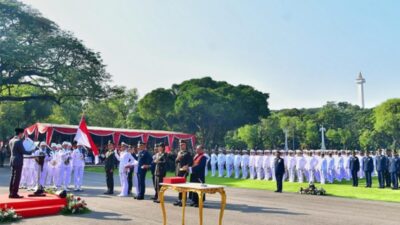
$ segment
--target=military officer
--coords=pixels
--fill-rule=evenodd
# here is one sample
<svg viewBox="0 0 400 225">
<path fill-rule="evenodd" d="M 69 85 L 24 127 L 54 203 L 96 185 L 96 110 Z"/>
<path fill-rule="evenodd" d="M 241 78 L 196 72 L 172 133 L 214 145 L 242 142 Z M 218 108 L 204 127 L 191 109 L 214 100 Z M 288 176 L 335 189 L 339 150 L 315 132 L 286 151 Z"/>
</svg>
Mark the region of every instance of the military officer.
<svg viewBox="0 0 400 225">
<path fill-rule="evenodd" d="M 249 162 L 250 178 L 251 179 L 255 179 L 256 177 L 256 154 L 255 150 L 250 150 Z"/>
<path fill-rule="evenodd" d="M 242 174 L 242 179 L 246 179 L 248 178 L 249 162 L 249 157 L 248 152 L 247 150 L 243 150 L 242 153 L 243 153 L 242 158 L 241 164 Z"/>
<path fill-rule="evenodd" d="M 146 143 L 142 142 L 138 142 L 138 168 L 137 175 L 138 179 L 139 193 L 136 199 L 139 200 L 144 200 L 145 192 L 145 188 L 146 182 L 145 182 L 147 171 L 150 169 L 152 161 L 153 160 L 151 155 L 148 151 L 147 148 Z"/>
<path fill-rule="evenodd" d="M 212 177 L 215 177 L 216 175 L 217 167 L 218 159 L 215 149 L 212 149 L 210 164 L 211 164 L 211 173 Z"/>
<path fill-rule="evenodd" d="M 159 192 L 161 187 L 160 183 L 162 183 L 167 171 L 166 164 L 167 166 L 167 155 L 165 152 L 165 144 L 163 143 L 158 143 L 156 146 L 158 151 L 155 157 L 154 163 L 155 165 L 155 173 L 154 171 L 155 177 L 155 188 L 156 192 L 154 197 L 154 201 L 155 203 L 159 203 Z"/>
<path fill-rule="evenodd" d="M 271 179 L 272 175 L 271 176 L 270 156 L 271 158 L 270 153 L 271 153 L 270 150 L 264 150 L 263 164 L 263 168 L 264 180 L 268 180 Z"/>
<path fill-rule="evenodd" d="M 360 169 L 360 164 L 359 159 L 356 155 L 356 153 L 354 150 L 353 153 L 352 157 L 350 157 L 349 164 L 349 168 L 351 172 L 352 176 L 353 183 L 353 187 L 358 187 L 358 173 Z"/>
<path fill-rule="evenodd" d="M 274 168 L 277 185 L 277 190 L 274 192 L 281 193 L 282 193 L 283 185 L 283 178 L 285 171 L 284 159 L 282 158 L 281 157 L 281 153 L 278 151 L 277 151 L 275 160 L 274 161 Z"/>
<path fill-rule="evenodd" d="M 398 188 L 398 172 L 400 168 L 400 160 L 397 152 L 395 152 L 393 156 L 389 158 L 389 172 L 391 177 L 392 189 L 397 190 Z"/>
<path fill-rule="evenodd" d="M 385 172 L 387 168 L 387 164 L 388 164 L 386 156 L 383 155 L 381 149 L 379 149 L 376 158 L 376 169 L 378 174 L 379 188 L 384 188 L 385 186 Z"/>
<path fill-rule="evenodd" d="M 226 176 L 224 177 L 229 178 L 233 175 L 232 174 L 234 167 L 234 156 L 232 152 L 232 150 L 228 149 L 227 152 L 225 159 L 226 157 L 226 164 L 225 162 L 226 168 Z"/>
<path fill-rule="evenodd" d="M 242 158 L 242 157 L 239 150 L 236 150 L 235 152 L 234 161 L 235 177 L 235 179 L 239 179 L 240 175 L 240 169 Z"/>
<path fill-rule="evenodd" d="M 118 162 L 115 156 L 115 152 L 114 144 L 110 141 L 109 141 L 107 146 L 108 150 L 105 155 L 104 163 L 104 167 L 106 175 L 106 177 L 107 191 L 103 194 L 110 195 L 114 194 L 114 177 L 113 179 L 114 170 L 116 167 Z"/>
<path fill-rule="evenodd" d="M 180 140 L 180 150 L 178 153 L 176 160 L 175 159 L 176 170 L 175 174 L 179 177 L 183 177 L 187 178 L 189 174 L 189 167 L 191 167 L 193 163 L 193 159 L 191 154 L 190 153 L 187 148 L 187 144 L 185 140 Z M 181 203 L 182 198 L 182 194 L 180 192 L 179 194 L 179 199 L 173 204 L 176 206 L 182 206 L 182 201 Z"/>
<path fill-rule="evenodd" d="M 129 145 L 123 142 L 121 144 L 121 152 L 120 150 L 119 154 L 117 150 L 114 151 L 114 155 L 115 157 L 119 162 L 119 174 L 121 186 L 121 193 L 117 196 L 122 197 L 127 197 L 128 195 L 128 174 L 131 169 L 134 165 L 138 163 L 132 156 L 130 152 L 128 151 Z"/>
<path fill-rule="evenodd" d="M 196 148 L 196 154 L 193 160 L 193 163 L 190 169 L 191 173 L 190 180 L 191 183 L 205 183 L 205 175 L 204 173 L 207 159 L 204 155 L 203 145 L 198 145 Z M 199 197 L 197 193 L 195 193 L 191 192 L 189 197 L 192 201 L 193 202 L 189 205 L 191 206 L 198 207 L 199 201 Z M 204 201 L 204 196 L 202 196 L 202 197 Z"/>
<path fill-rule="evenodd" d="M 371 188 L 372 186 L 372 174 L 374 170 L 374 166 L 373 159 L 370 155 L 369 151 L 367 151 L 365 157 L 363 157 L 363 168 L 364 174 L 366 178 L 366 186 L 367 188 Z M 361 154 L 362 156 L 365 154 Z"/>
<path fill-rule="evenodd" d="M 85 159 L 87 155 L 87 151 L 82 144 L 78 143 L 76 148 L 72 153 L 72 162 L 74 174 L 74 181 L 75 191 L 82 191 L 82 186 L 84 173 L 85 163 Z"/>
<path fill-rule="evenodd" d="M 226 157 L 224 153 L 223 154 L 223 149 L 219 149 L 219 152 L 217 160 L 218 161 L 217 166 L 218 164 L 218 177 L 222 178 L 224 173 L 224 169 L 226 161 Z"/>
</svg>

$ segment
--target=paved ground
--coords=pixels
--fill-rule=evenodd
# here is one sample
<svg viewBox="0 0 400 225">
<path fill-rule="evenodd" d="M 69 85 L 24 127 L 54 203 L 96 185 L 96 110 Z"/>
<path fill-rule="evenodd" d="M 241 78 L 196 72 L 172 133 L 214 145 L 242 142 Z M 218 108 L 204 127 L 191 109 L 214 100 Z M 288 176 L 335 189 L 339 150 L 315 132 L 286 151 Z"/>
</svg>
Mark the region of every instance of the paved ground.
<svg viewBox="0 0 400 225">
<path fill-rule="evenodd" d="M 382 225 L 399 224 L 397 217 L 400 211 L 400 204 L 347 199 L 331 197 L 325 197 L 307 196 L 290 193 L 277 194 L 265 191 L 238 189 L 227 188 L 228 204 L 224 219 L 224 225 L 269 225 L 290 224 L 325 225 L 344 224 L 348 225 L 355 224 L 360 225 L 377 224 Z M 85 192 L 80 195 L 87 201 L 92 213 L 81 216 L 55 216 L 22 220 L 18 224 L 40 225 L 91 224 L 101 225 L 122 224 L 141 224 L 145 225 L 162 224 L 162 219 L 160 206 L 149 201 L 137 201 L 132 198 L 125 198 L 113 197 L 103 195 L 105 183 L 104 178 L 101 174 L 91 173 L 85 173 Z M 207 196 L 206 208 L 204 212 L 204 224 L 209 225 L 217 224 L 219 209 L 219 195 Z M 176 193 L 170 191 L 166 192 L 168 224 L 175 225 L 180 224 L 181 218 L 181 208 L 173 207 L 172 203 L 176 198 Z M 9 177 L 9 170 L 0 168 L 0 193 L 6 193 Z M 189 207 L 186 212 L 186 224 L 198 224 L 198 209 Z M 147 190 L 148 198 L 154 193 L 151 186 Z M 119 190 L 119 186 L 115 189 Z"/>
</svg>

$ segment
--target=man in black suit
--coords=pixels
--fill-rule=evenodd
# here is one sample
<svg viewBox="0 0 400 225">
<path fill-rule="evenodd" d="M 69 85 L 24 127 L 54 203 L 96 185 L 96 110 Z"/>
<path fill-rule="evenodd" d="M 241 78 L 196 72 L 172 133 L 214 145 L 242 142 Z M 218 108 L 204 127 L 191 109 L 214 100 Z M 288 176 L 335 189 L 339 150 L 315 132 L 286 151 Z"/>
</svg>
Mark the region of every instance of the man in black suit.
<svg viewBox="0 0 400 225">
<path fill-rule="evenodd" d="M 10 140 L 9 146 L 10 146 L 11 151 L 10 166 L 12 171 L 9 189 L 9 198 L 23 198 L 23 196 L 19 196 L 18 193 L 22 170 L 23 164 L 23 155 L 29 155 L 32 153 L 27 151 L 26 151 L 23 145 L 23 143 L 24 129 L 20 128 L 16 128 L 15 130 L 16 136 Z"/>
<path fill-rule="evenodd" d="M 136 199 L 139 200 L 143 200 L 145 195 L 145 181 L 147 172 L 150 168 L 153 160 L 151 154 L 148 152 L 146 143 L 140 142 L 138 144 L 138 151 L 139 149 L 138 156 L 138 169 L 137 174 L 139 186 L 139 193 Z"/>
<path fill-rule="evenodd" d="M 110 195 L 114 194 L 114 180 L 113 173 L 114 175 L 114 170 L 118 164 L 118 162 L 115 156 L 114 149 L 115 151 L 114 145 L 110 140 L 108 143 L 108 151 L 106 152 L 104 161 L 106 176 L 107 190 L 104 194 Z"/>
<path fill-rule="evenodd" d="M 161 188 L 160 182 L 161 183 L 162 183 L 165 176 L 166 176 L 167 170 L 166 166 L 168 158 L 167 159 L 167 155 L 165 152 L 165 145 L 164 143 L 160 143 L 156 145 L 156 149 L 155 149 L 157 152 L 154 158 L 155 158 L 153 164 L 155 165 L 154 174 L 154 181 L 155 191 L 154 201 L 155 203 L 159 203 L 159 192 Z"/>
<path fill-rule="evenodd" d="M 281 157 L 281 152 L 279 151 L 277 151 L 275 161 L 274 159 L 274 164 L 275 174 L 277 185 L 277 190 L 274 192 L 281 193 L 282 193 L 283 185 L 283 178 L 285 171 L 284 159 L 282 158 Z"/>
<path fill-rule="evenodd" d="M 388 162 L 386 156 L 382 155 L 382 150 L 380 149 L 379 148 L 378 153 L 376 156 L 376 169 L 378 174 L 379 188 L 384 188 L 385 186 L 385 171 L 387 170 L 388 166 Z"/>
<path fill-rule="evenodd" d="M 363 169 L 365 174 L 366 180 L 366 186 L 367 188 L 371 188 L 372 186 L 372 173 L 374 170 L 373 158 L 371 157 L 369 152 L 367 150 L 366 155 L 366 156 L 363 160 Z"/>
<path fill-rule="evenodd" d="M 358 173 L 360 169 L 360 163 L 359 159 L 356 155 L 356 153 L 354 150 L 350 159 L 349 168 L 352 176 L 353 186 L 354 187 L 358 187 Z"/>
<path fill-rule="evenodd" d="M 176 159 L 175 162 L 176 168 L 175 166 L 176 171 L 175 172 L 176 176 L 181 177 L 185 177 L 186 179 L 189 173 L 189 167 L 192 166 L 193 160 L 193 159 L 190 153 L 187 149 L 187 144 L 185 140 L 181 140 L 179 141 L 180 145 L 180 151 L 179 151 Z M 179 199 L 173 204 L 176 206 L 182 206 L 182 201 L 181 203 L 182 197 L 182 193 L 179 193 Z"/>
<path fill-rule="evenodd" d="M 190 182 L 193 183 L 205 183 L 205 169 L 207 165 L 207 158 L 204 153 L 204 149 L 202 145 L 200 145 L 196 147 L 196 154 L 193 160 L 193 164 L 191 168 L 192 174 L 191 172 Z M 189 198 L 193 201 L 192 202 L 191 206 L 198 207 L 199 199 L 198 193 L 192 192 L 189 194 Z M 204 196 L 202 196 L 204 201 Z"/>
</svg>

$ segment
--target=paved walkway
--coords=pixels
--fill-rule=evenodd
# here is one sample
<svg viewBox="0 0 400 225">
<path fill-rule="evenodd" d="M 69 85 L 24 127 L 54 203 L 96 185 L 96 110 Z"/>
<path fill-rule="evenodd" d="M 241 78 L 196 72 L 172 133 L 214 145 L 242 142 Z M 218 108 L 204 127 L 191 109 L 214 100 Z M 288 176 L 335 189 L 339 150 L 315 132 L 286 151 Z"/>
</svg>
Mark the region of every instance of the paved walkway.
<svg viewBox="0 0 400 225">
<path fill-rule="evenodd" d="M 358 200 L 330 197 L 307 196 L 290 193 L 277 194 L 273 192 L 254 190 L 227 188 L 228 203 L 224 218 L 224 225 L 269 225 L 289 224 L 326 225 L 360 225 L 377 224 L 382 225 L 399 224 L 398 216 L 400 211 L 400 204 Z M 92 224 L 97 225 L 126 224 L 157 225 L 162 224 L 161 207 L 149 200 L 137 201 L 132 198 L 123 198 L 101 195 L 104 191 L 105 181 L 103 174 L 85 173 L 85 190 L 81 195 L 87 202 L 93 213 L 81 216 L 55 216 L 22 220 L 19 224 L 39 225 Z M 204 215 L 204 225 L 217 225 L 219 209 L 219 195 L 208 195 Z M 181 208 L 173 207 L 172 203 L 176 198 L 176 194 L 172 191 L 166 191 L 168 224 L 177 225 L 181 223 Z M 8 189 L 9 169 L 0 168 L 0 193 L 6 193 Z M 189 207 L 186 212 L 186 225 L 198 224 L 198 209 Z M 152 187 L 148 187 L 146 199 L 149 199 L 154 192 Z M 120 189 L 118 184 L 116 189 Z M 115 179 L 117 184 L 117 176 Z"/>
</svg>

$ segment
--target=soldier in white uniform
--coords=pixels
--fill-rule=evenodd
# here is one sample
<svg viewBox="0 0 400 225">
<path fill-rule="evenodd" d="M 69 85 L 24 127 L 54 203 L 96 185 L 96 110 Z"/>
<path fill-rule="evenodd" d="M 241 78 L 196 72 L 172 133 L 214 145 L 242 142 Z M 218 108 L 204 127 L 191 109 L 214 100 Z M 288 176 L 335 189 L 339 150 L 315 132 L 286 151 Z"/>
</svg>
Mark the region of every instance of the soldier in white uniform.
<svg viewBox="0 0 400 225">
<path fill-rule="evenodd" d="M 132 168 L 135 164 L 137 165 L 138 163 L 133 157 L 131 153 L 128 150 L 129 145 L 125 144 L 127 143 L 122 142 L 121 145 L 121 151 L 119 154 L 117 150 L 113 151 L 116 158 L 119 162 L 119 174 L 121 186 L 121 193 L 117 196 L 122 197 L 128 197 L 128 174 Z"/>
<path fill-rule="evenodd" d="M 242 158 L 241 164 L 242 174 L 242 179 L 247 179 L 248 177 L 249 163 L 250 161 L 249 157 L 248 152 L 247 150 L 243 150 L 242 153 L 243 153 Z"/>
<path fill-rule="evenodd" d="M 215 177 L 216 175 L 217 165 L 218 161 L 218 157 L 216 153 L 215 149 L 212 150 L 211 159 L 211 169 L 212 177 Z"/>
<path fill-rule="evenodd" d="M 57 167 L 58 167 L 57 154 L 58 151 L 57 144 L 53 143 L 51 145 L 50 157 L 50 161 L 48 163 L 48 174 L 46 182 L 46 186 L 50 187 L 51 186 L 56 187 L 57 182 L 56 179 L 58 174 Z"/>
<path fill-rule="evenodd" d="M 235 179 L 239 179 L 240 177 L 240 168 L 242 161 L 242 157 L 239 150 L 237 150 L 235 151 L 234 160 L 234 165 L 235 175 Z"/>
<path fill-rule="evenodd" d="M 377 176 L 376 163 L 376 152 L 374 151 L 370 151 L 370 154 L 373 160 L 374 172 L 373 170 L 372 176 Z"/>
<path fill-rule="evenodd" d="M 39 149 L 35 151 L 33 155 L 36 156 L 43 155 L 45 156 L 42 170 L 40 170 L 40 167 L 38 163 L 35 163 L 35 171 L 38 175 L 40 172 L 40 176 L 39 185 L 40 185 L 45 188 L 48 171 L 48 164 L 51 159 L 51 158 L 47 149 L 47 145 L 45 142 L 41 142 L 40 145 Z"/>
<path fill-rule="evenodd" d="M 263 165 L 264 180 L 270 180 L 272 176 L 271 172 L 271 168 L 270 161 L 271 154 L 270 150 L 264 150 Z"/>
<path fill-rule="evenodd" d="M 346 177 L 346 172 L 344 163 L 344 159 L 341 151 L 339 151 L 337 157 L 335 161 L 336 163 L 336 180 L 340 182 Z"/>
<path fill-rule="evenodd" d="M 296 173 L 296 159 L 294 155 L 294 151 L 293 150 L 289 150 L 289 154 L 287 158 L 288 178 L 289 182 L 293 182 L 295 181 Z"/>
<path fill-rule="evenodd" d="M 222 149 L 219 149 L 218 160 L 218 175 L 219 175 L 218 177 L 222 178 L 224 174 L 224 168 L 226 160 L 225 154 L 224 154 Z"/>
<path fill-rule="evenodd" d="M 270 156 L 270 168 L 272 177 L 272 181 L 276 181 L 275 172 L 275 159 L 277 154 L 277 150 L 273 150 L 272 152 L 272 156 Z"/>
<path fill-rule="evenodd" d="M 260 180 L 262 180 L 264 178 L 263 169 L 263 151 L 261 150 L 257 150 L 257 154 L 255 158 L 255 163 L 257 179 Z"/>
<path fill-rule="evenodd" d="M 82 191 L 82 185 L 84 173 L 85 163 L 85 159 L 87 155 L 87 151 L 82 144 L 78 144 L 77 148 L 73 151 L 71 156 L 72 158 L 72 162 L 74 174 L 74 181 L 75 191 Z"/>
<path fill-rule="evenodd" d="M 37 180 L 37 174 L 35 171 L 35 165 L 36 163 L 34 159 L 30 158 L 24 158 L 23 161 L 23 166 L 21 175 L 20 188 L 25 189 L 32 190 L 35 188 Z"/>
<path fill-rule="evenodd" d="M 352 177 L 351 175 L 350 164 L 351 156 L 351 152 L 349 151 L 344 151 L 343 149 L 342 155 L 344 160 L 345 174 L 344 179 L 346 179 L 346 181 L 350 181 L 351 177 Z"/>
<path fill-rule="evenodd" d="M 249 162 L 250 178 L 251 179 L 255 179 L 256 177 L 256 170 L 255 166 L 256 160 L 256 154 L 255 150 L 250 150 Z"/>
<path fill-rule="evenodd" d="M 324 152 L 321 153 L 321 158 L 319 159 L 318 168 L 320 178 L 320 182 L 321 184 L 325 184 L 328 176 L 328 162 Z"/>
<path fill-rule="evenodd" d="M 336 172 L 335 167 L 335 158 L 333 156 L 332 152 L 329 152 L 329 155 L 327 160 L 328 166 L 328 170 L 327 179 L 329 183 L 333 183 L 334 181 L 335 176 Z"/>
<path fill-rule="evenodd" d="M 209 154 L 209 151 L 207 150 L 205 150 L 204 157 L 208 158 L 207 159 L 205 169 L 205 176 L 208 176 L 208 166 L 211 158 Z"/>
<path fill-rule="evenodd" d="M 68 187 L 71 180 L 72 163 L 71 162 L 72 159 L 71 154 L 71 149 L 72 145 L 68 142 L 63 142 L 62 147 L 64 148 L 63 149 L 59 151 L 60 164 L 59 171 L 59 175 L 58 179 L 57 188 L 63 188 L 64 190 L 68 190 Z"/>
<path fill-rule="evenodd" d="M 306 177 L 306 172 L 305 168 L 306 160 L 303 155 L 303 152 L 301 150 L 297 150 L 296 153 L 296 158 L 295 156 L 296 164 L 296 169 L 298 181 L 299 183 L 303 183 L 304 181 L 304 177 Z"/>
<path fill-rule="evenodd" d="M 226 161 L 225 166 L 226 164 L 226 176 L 224 177 L 229 178 L 233 175 L 232 174 L 234 169 L 234 156 L 232 152 L 232 150 L 228 149 L 227 152 L 225 159 Z"/>
<path fill-rule="evenodd" d="M 316 152 L 315 150 L 315 154 L 314 157 L 316 161 L 315 168 L 315 180 L 318 184 L 321 180 L 321 176 L 320 172 L 321 172 L 319 169 L 319 165 L 321 162 L 321 158 L 322 152 L 321 150 L 317 150 Z M 326 180 L 326 177 L 325 178 Z"/>
<path fill-rule="evenodd" d="M 360 152 L 359 150 L 357 155 L 359 159 L 360 163 L 360 168 L 365 168 L 363 167 L 364 163 L 364 159 L 366 158 L 364 152 L 362 151 Z M 359 174 L 358 174 L 360 179 L 363 179 L 365 177 L 365 173 L 363 169 L 361 169 L 359 170 Z"/>
</svg>

